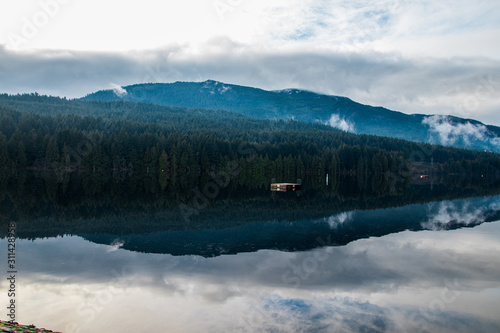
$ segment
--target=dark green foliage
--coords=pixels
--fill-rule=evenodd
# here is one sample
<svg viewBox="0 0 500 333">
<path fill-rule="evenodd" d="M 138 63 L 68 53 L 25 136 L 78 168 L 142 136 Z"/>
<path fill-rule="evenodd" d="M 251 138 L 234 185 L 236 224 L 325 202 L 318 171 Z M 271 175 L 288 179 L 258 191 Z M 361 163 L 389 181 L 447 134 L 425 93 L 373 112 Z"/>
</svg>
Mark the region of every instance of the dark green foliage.
<svg viewBox="0 0 500 333">
<path fill-rule="evenodd" d="M 12 163 L 10 157 L 9 159 L 9 155 L 6 137 L 0 131 L 0 188 L 4 188 L 11 173 Z"/>
<path fill-rule="evenodd" d="M 144 191 L 153 194 L 161 192 L 174 196 L 180 193 L 187 193 L 197 187 L 202 188 L 215 180 L 221 188 L 227 187 L 227 178 L 233 183 L 255 188 L 269 185 L 272 178 L 279 182 L 291 182 L 308 177 L 319 186 L 324 183 L 328 173 L 330 185 L 335 188 L 342 178 L 353 178 L 353 191 L 369 190 L 374 193 L 384 192 L 388 189 L 397 189 L 407 182 L 413 173 L 474 174 L 493 182 L 499 175 L 500 158 L 497 154 L 448 148 L 368 135 L 358 135 L 342 132 L 325 125 L 288 121 L 259 120 L 228 112 L 167 107 L 129 102 L 89 102 L 34 95 L 9 96 L 1 94 L 0 102 L 20 110 L 0 106 L 0 163 L 0 184 L 12 181 L 25 168 L 51 173 L 46 188 L 50 197 L 70 186 L 67 173 L 78 172 L 84 175 L 81 185 L 83 192 L 93 195 L 109 190 L 133 193 Z"/>
<path fill-rule="evenodd" d="M 170 177 L 170 164 L 168 160 L 168 157 L 165 151 L 166 150 L 163 150 L 160 156 L 159 161 L 159 166 L 158 164 L 159 172 L 158 170 L 159 176 L 159 183 L 161 187 L 162 190 L 165 190 L 168 181 Z M 156 170 L 153 166 L 151 170 L 152 173 L 156 171 Z M 149 172 L 149 166 L 148 169 L 148 174 Z M 146 161 L 148 160 L 150 159 L 146 159 Z"/>
</svg>

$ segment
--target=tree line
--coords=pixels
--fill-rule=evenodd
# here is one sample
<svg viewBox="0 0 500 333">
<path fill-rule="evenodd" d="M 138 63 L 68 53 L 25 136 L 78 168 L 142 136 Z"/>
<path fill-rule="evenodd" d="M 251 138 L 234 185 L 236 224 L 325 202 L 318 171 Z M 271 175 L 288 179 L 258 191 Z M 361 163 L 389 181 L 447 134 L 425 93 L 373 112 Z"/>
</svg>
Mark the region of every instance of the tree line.
<svg viewBox="0 0 500 333">
<path fill-rule="evenodd" d="M 149 193 L 181 193 L 214 181 L 220 186 L 228 183 L 252 188 L 267 186 L 272 178 L 279 182 L 308 178 L 311 182 L 324 183 L 328 173 L 330 186 L 335 188 L 344 177 L 354 178 L 356 187 L 380 194 L 388 188 L 396 190 L 407 185 L 417 165 L 420 172 L 435 173 L 473 174 L 493 180 L 497 178 L 500 167 L 500 157 L 496 154 L 422 144 L 395 139 L 346 133 L 320 124 L 309 124 L 293 121 L 259 120 L 223 111 L 193 110 L 127 102 L 94 102 L 74 101 L 32 94 L 14 96 L 0 95 L 0 104 L 9 105 L 0 108 L 0 187 L 16 180 L 25 169 L 50 171 L 55 181 L 54 194 L 68 186 L 68 174 L 75 171 L 83 173 L 84 190 L 90 194 L 100 193 L 111 186 L 122 186 L 124 191 L 145 191 Z"/>
</svg>

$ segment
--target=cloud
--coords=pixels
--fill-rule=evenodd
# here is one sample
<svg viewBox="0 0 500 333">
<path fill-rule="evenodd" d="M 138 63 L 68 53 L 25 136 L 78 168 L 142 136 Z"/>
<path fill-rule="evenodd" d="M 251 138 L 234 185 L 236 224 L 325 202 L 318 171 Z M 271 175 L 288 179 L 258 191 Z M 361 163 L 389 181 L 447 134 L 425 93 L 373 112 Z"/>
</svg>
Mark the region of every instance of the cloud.
<svg viewBox="0 0 500 333">
<path fill-rule="evenodd" d="M 500 115 L 497 111 L 500 105 L 496 92 L 500 90 L 500 61 L 480 58 L 441 60 L 432 58 L 415 59 L 404 57 L 396 53 L 342 51 L 326 48 L 306 50 L 302 48 L 262 49 L 225 40 L 217 40 L 193 53 L 189 46 L 174 45 L 146 52 L 114 53 L 65 51 L 13 52 L 0 47 L 0 91 L 10 93 L 34 92 L 71 97 L 80 97 L 100 89 L 109 89 L 109 81 L 124 86 L 137 83 L 189 81 L 203 82 L 208 79 L 272 90 L 279 90 L 292 87 L 326 94 L 346 96 L 359 102 L 372 105 L 378 105 L 408 113 L 452 114 L 459 116 L 492 122 L 500 125 Z M 216 47 L 220 42 L 221 48 Z"/>
<path fill-rule="evenodd" d="M 343 118 L 341 118 L 336 114 L 332 114 L 330 118 L 326 123 L 328 125 L 332 126 L 332 127 L 340 129 L 347 132 L 355 132 L 354 125 L 352 122 L 347 121 Z"/>
<path fill-rule="evenodd" d="M 260 314 L 260 322 L 256 322 L 256 327 L 257 331 L 266 332 L 319 332 L 323 331 L 338 332 L 362 332 L 366 331 L 375 332 L 389 332 L 392 325 L 391 321 L 388 317 L 389 313 L 383 308 L 364 302 L 353 301 L 348 298 L 337 298 L 337 297 L 311 301 L 307 299 L 295 298 L 286 298 L 277 294 L 271 294 L 257 305 L 254 310 Z"/>
<path fill-rule="evenodd" d="M 119 85 L 112 83 L 110 85 L 115 95 L 121 98 L 122 97 L 123 97 L 128 94 L 127 93 L 126 89 L 125 89 Z"/>
<path fill-rule="evenodd" d="M 110 246 L 107 250 L 108 253 L 111 252 L 117 251 L 119 249 L 125 244 L 125 242 L 119 239 L 115 239 L 110 245 Z"/>
<path fill-rule="evenodd" d="M 423 125 L 428 125 L 431 133 L 431 142 L 448 146 L 454 145 L 457 141 L 462 141 L 466 146 L 477 145 L 478 143 L 484 145 L 484 149 L 489 149 L 492 147 L 500 148 L 500 138 L 493 133 L 491 133 L 483 124 L 474 124 L 469 121 L 463 123 L 453 122 L 450 117 L 439 115 L 432 115 L 434 116 L 425 117 L 422 121 Z M 433 136 L 432 135 L 436 133 L 437 137 Z"/>
<path fill-rule="evenodd" d="M 345 223 L 349 223 L 353 218 L 354 212 L 343 212 L 343 213 L 336 215 L 332 216 L 327 219 L 326 220 L 329 225 L 331 229 L 337 229 L 337 228 Z"/>
<path fill-rule="evenodd" d="M 484 206 L 472 206 L 466 202 L 465 204 L 459 204 L 456 202 L 448 201 L 444 201 L 429 207 L 428 220 L 421 222 L 422 228 L 430 230 L 443 230 L 448 228 L 451 226 L 472 226 L 482 223 L 487 220 L 487 216 L 494 212 L 498 211 L 500 208 L 500 204 L 497 202 L 486 202 Z"/>
<path fill-rule="evenodd" d="M 386 307 L 345 297 L 334 297 L 310 300 L 301 298 L 287 298 L 276 294 L 272 294 L 253 307 L 252 311 L 257 313 L 253 328 L 261 332 L 363 332 L 461 332 L 468 332 L 472 330 L 480 332 L 493 332 L 499 328 L 499 324 L 492 320 L 485 320 L 481 317 L 455 312 L 448 312 L 437 309 L 422 308 L 407 306 L 394 306 Z"/>
<path fill-rule="evenodd" d="M 0 35 L 0 91 L 12 93 L 34 92 L 73 97 L 80 97 L 99 89 L 109 88 L 109 82 L 115 82 L 121 86 L 144 82 L 201 81 L 210 79 L 274 90 L 292 87 L 324 93 L 347 96 L 362 103 L 382 106 L 407 113 L 450 114 L 500 125 L 499 101 L 500 55 L 498 44 L 500 8 L 494 0 L 422 2 L 395 0 L 367 1 L 288 0 L 254 1 L 203 1 L 191 0 L 181 4 L 159 3 L 149 0 L 141 8 L 129 3 L 120 5 L 120 15 L 110 16 L 105 13 L 116 11 L 113 4 L 99 4 L 101 14 L 95 15 L 96 0 L 61 6 L 56 19 L 50 20 L 30 42 L 24 52 L 14 52 L 1 45 L 8 45 L 7 34 Z M 36 13 L 44 13 L 44 6 L 12 2 L 0 15 L 0 30 L 20 32 L 24 16 L 31 20 Z M 130 17 L 134 17 L 136 24 L 130 25 Z M 93 18 L 92 26 L 88 24 L 88 16 Z M 164 34 L 175 29 L 175 34 Z"/>
<path fill-rule="evenodd" d="M 262 48 L 272 48 L 277 45 L 296 46 L 311 46 L 324 45 L 362 52 L 368 49 L 431 56 L 438 54 L 445 56 L 476 56 L 499 57 L 498 50 L 494 45 L 498 34 L 498 23 L 499 9 L 494 0 L 472 2 L 465 0 L 444 0 L 438 3 L 427 1 L 413 2 L 401 0 L 381 0 L 377 1 L 357 0 L 285 0 L 251 1 L 220 0 L 216 1 L 190 0 L 183 3 L 159 3 L 153 0 L 145 0 L 139 7 L 131 3 L 123 3 L 120 7 L 120 15 L 110 16 L 117 8 L 113 3 L 103 4 L 95 0 L 89 0 L 84 3 L 57 6 L 57 19 L 44 24 L 38 23 L 40 32 L 27 46 L 32 49 L 50 48 L 55 49 L 68 48 L 72 50 L 124 50 L 154 48 L 170 44 L 192 43 L 196 46 L 217 37 L 228 38 Z M 0 16 L 1 30 L 20 33 L 24 16 L 32 21 L 35 13 L 44 13 L 46 6 L 13 3 L 6 5 Z M 0 34 L 0 43 L 7 43 L 6 34 Z M 98 16 L 94 11 L 97 5 L 101 8 Z M 134 25 L 130 25 L 130 17 L 134 17 Z M 88 17 L 92 17 L 92 25 L 88 24 Z M 175 34 L 164 34 L 175 29 Z M 204 29 L 194 29 L 196 24 Z M 464 43 L 474 47 L 463 47 Z"/>
</svg>

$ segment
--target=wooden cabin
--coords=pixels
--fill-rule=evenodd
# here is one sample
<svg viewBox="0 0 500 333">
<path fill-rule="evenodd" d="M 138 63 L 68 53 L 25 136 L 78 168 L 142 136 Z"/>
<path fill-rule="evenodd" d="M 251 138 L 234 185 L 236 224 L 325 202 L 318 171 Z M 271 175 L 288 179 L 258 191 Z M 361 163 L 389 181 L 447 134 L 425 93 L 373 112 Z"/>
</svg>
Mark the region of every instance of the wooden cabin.
<svg viewBox="0 0 500 333">
<path fill-rule="evenodd" d="M 301 190 L 301 184 L 297 183 L 272 183 L 271 186 L 271 191 L 281 191 L 285 192 L 290 191 L 297 191 Z"/>
</svg>

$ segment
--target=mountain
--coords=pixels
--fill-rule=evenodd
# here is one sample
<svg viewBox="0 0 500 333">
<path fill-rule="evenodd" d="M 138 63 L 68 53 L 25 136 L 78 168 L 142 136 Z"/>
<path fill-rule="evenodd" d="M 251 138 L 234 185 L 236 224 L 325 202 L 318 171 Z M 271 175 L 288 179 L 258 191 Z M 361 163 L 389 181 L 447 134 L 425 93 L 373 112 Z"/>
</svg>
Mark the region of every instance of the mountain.
<svg viewBox="0 0 500 333">
<path fill-rule="evenodd" d="M 430 143 L 469 149 L 500 152 L 500 127 L 485 125 L 479 121 L 450 116 L 415 114 L 410 115 L 380 107 L 375 107 L 361 104 L 344 97 L 325 95 L 297 89 L 270 91 L 209 80 L 204 82 L 185 82 L 138 84 L 115 89 L 99 91 L 85 96 L 82 100 L 93 101 L 129 101 L 181 107 L 230 111 L 261 119 L 292 119 L 311 123 L 318 122 L 350 132 L 361 134 L 370 134 L 404 139 L 412 141 Z"/>
</svg>

